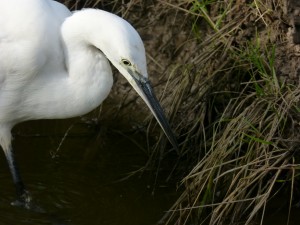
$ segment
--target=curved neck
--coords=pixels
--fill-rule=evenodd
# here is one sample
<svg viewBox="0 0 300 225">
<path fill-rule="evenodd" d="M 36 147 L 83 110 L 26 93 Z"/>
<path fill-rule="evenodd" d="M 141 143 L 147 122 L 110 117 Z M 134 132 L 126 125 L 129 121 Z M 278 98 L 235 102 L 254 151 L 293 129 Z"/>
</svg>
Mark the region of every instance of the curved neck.
<svg viewBox="0 0 300 225">
<path fill-rule="evenodd" d="M 108 61 L 102 52 L 88 44 L 87 40 L 81 39 L 79 34 L 81 27 L 77 26 L 78 31 L 67 35 L 63 35 L 64 52 L 59 52 L 59 54 L 65 54 L 65 63 L 63 63 L 57 68 L 55 73 L 53 73 L 53 66 L 50 68 L 45 67 L 43 71 L 37 76 L 26 91 L 24 103 L 25 107 L 28 112 L 22 114 L 29 115 L 25 119 L 34 119 L 45 118 L 49 119 L 56 118 L 67 118 L 82 115 L 92 110 L 101 104 L 110 92 L 113 82 L 112 72 Z"/>
</svg>

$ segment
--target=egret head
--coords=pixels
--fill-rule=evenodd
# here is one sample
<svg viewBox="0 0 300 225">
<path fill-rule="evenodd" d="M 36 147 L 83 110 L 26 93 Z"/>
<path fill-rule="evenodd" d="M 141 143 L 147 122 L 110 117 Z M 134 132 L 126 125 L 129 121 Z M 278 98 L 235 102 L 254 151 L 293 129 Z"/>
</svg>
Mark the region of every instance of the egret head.
<svg viewBox="0 0 300 225">
<path fill-rule="evenodd" d="M 103 20 L 107 21 L 100 30 L 104 31 L 99 40 L 100 49 L 106 56 L 110 61 L 119 71 L 131 84 L 134 83 L 133 74 L 137 76 L 136 71 L 141 77 L 148 78 L 147 70 L 146 57 L 144 45 L 142 40 L 138 33 L 128 22 L 121 18 L 113 14 L 103 11 L 97 10 L 96 12 L 100 13 Z"/>
<path fill-rule="evenodd" d="M 125 20 L 113 14 L 101 10 L 90 9 L 79 12 L 80 13 L 86 13 L 89 17 L 89 21 L 93 21 L 93 31 L 97 30 L 99 32 L 84 32 L 89 34 L 88 38 L 94 46 L 99 49 L 129 82 L 146 103 L 154 115 L 170 141 L 176 150 L 178 149 L 177 142 L 162 109 L 155 96 L 151 87 L 148 77 L 145 51 L 143 43 L 137 31 Z"/>
</svg>

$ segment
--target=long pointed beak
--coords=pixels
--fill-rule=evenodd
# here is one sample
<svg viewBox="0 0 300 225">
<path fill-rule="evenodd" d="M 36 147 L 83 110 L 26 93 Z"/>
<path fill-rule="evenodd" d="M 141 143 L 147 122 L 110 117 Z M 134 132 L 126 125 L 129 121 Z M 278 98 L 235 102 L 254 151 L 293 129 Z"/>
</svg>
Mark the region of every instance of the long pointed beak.
<svg viewBox="0 0 300 225">
<path fill-rule="evenodd" d="M 177 152 L 179 148 L 177 141 L 166 117 L 163 110 L 158 101 L 155 95 L 148 79 L 142 76 L 136 72 L 132 72 L 131 74 L 135 83 L 132 83 L 132 85 L 148 106 L 150 109 L 166 135 L 170 142 Z"/>
</svg>

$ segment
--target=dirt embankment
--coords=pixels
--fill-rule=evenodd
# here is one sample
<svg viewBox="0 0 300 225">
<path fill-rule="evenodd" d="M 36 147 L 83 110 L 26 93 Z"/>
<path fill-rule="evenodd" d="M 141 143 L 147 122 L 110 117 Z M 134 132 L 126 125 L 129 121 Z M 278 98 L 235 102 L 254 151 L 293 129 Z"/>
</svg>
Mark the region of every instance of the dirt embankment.
<svg viewBox="0 0 300 225">
<path fill-rule="evenodd" d="M 90 1 L 96 4 L 80 4 L 86 7 L 97 7 L 116 13 L 131 22 L 141 35 L 146 47 L 149 74 L 155 90 L 170 118 L 175 131 L 180 138 L 181 148 L 178 162 L 188 176 L 184 179 L 182 195 L 174 206 L 171 214 L 167 215 L 171 224 L 179 224 L 183 221 L 202 221 L 204 217 L 211 224 L 223 224 L 227 221 L 236 222 L 247 218 L 247 224 L 259 216 L 272 194 L 280 191 L 275 184 L 279 180 L 292 191 L 292 185 L 298 182 L 295 171 L 299 166 L 299 104 L 300 46 L 299 42 L 300 18 L 300 3 L 296 0 L 267 0 L 261 1 L 253 0 L 213 1 L 141 0 L 119 1 Z M 115 85 L 108 99 L 103 105 L 102 120 L 124 121 L 124 126 L 145 129 L 141 124 L 150 112 L 125 79 L 115 72 Z M 168 154 L 168 148 L 164 148 L 151 159 L 159 161 Z"/>
</svg>

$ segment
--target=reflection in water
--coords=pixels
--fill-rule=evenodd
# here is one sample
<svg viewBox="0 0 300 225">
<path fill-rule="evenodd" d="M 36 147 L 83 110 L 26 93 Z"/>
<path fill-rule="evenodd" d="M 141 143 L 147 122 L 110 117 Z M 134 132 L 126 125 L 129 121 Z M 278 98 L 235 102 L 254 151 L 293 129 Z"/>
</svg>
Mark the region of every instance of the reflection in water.
<svg viewBox="0 0 300 225">
<path fill-rule="evenodd" d="M 69 120 L 66 125 L 61 121 L 41 121 L 27 123 L 20 126 L 15 130 L 17 134 L 13 144 L 15 149 L 16 156 L 24 181 L 36 204 L 44 209 L 47 213 L 37 213 L 9 205 L 15 198 L 14 189 L 7 165 L 3 154 L 0 155 L 0 225 L 21 225 L 25 224 L 36 225 L 50 224 L 61 225 L 127 225 L 150 225 L 158 221 L 175 199 L 175 192 L 166 186 L 162 187 L 158 185 L 154 196 L 151 195 L 154 181 L 150 175 L 136 176 L 124 181 L 119 181 L 132 171 L 137 170 L 145 164 L 146 157 L 142 150 L 138 149 L 131 141 L 117 134 L 105 134 L 100 135 L 85 126 L 75 125 L 57 152 L 57 148 L 63 136 L 63 132 L 71 125 Z M 53 159 L 50 155 L 56 151 L 58 156 Z M 31 134 L 39 133 L 37 137 Z"/>
</svg>

